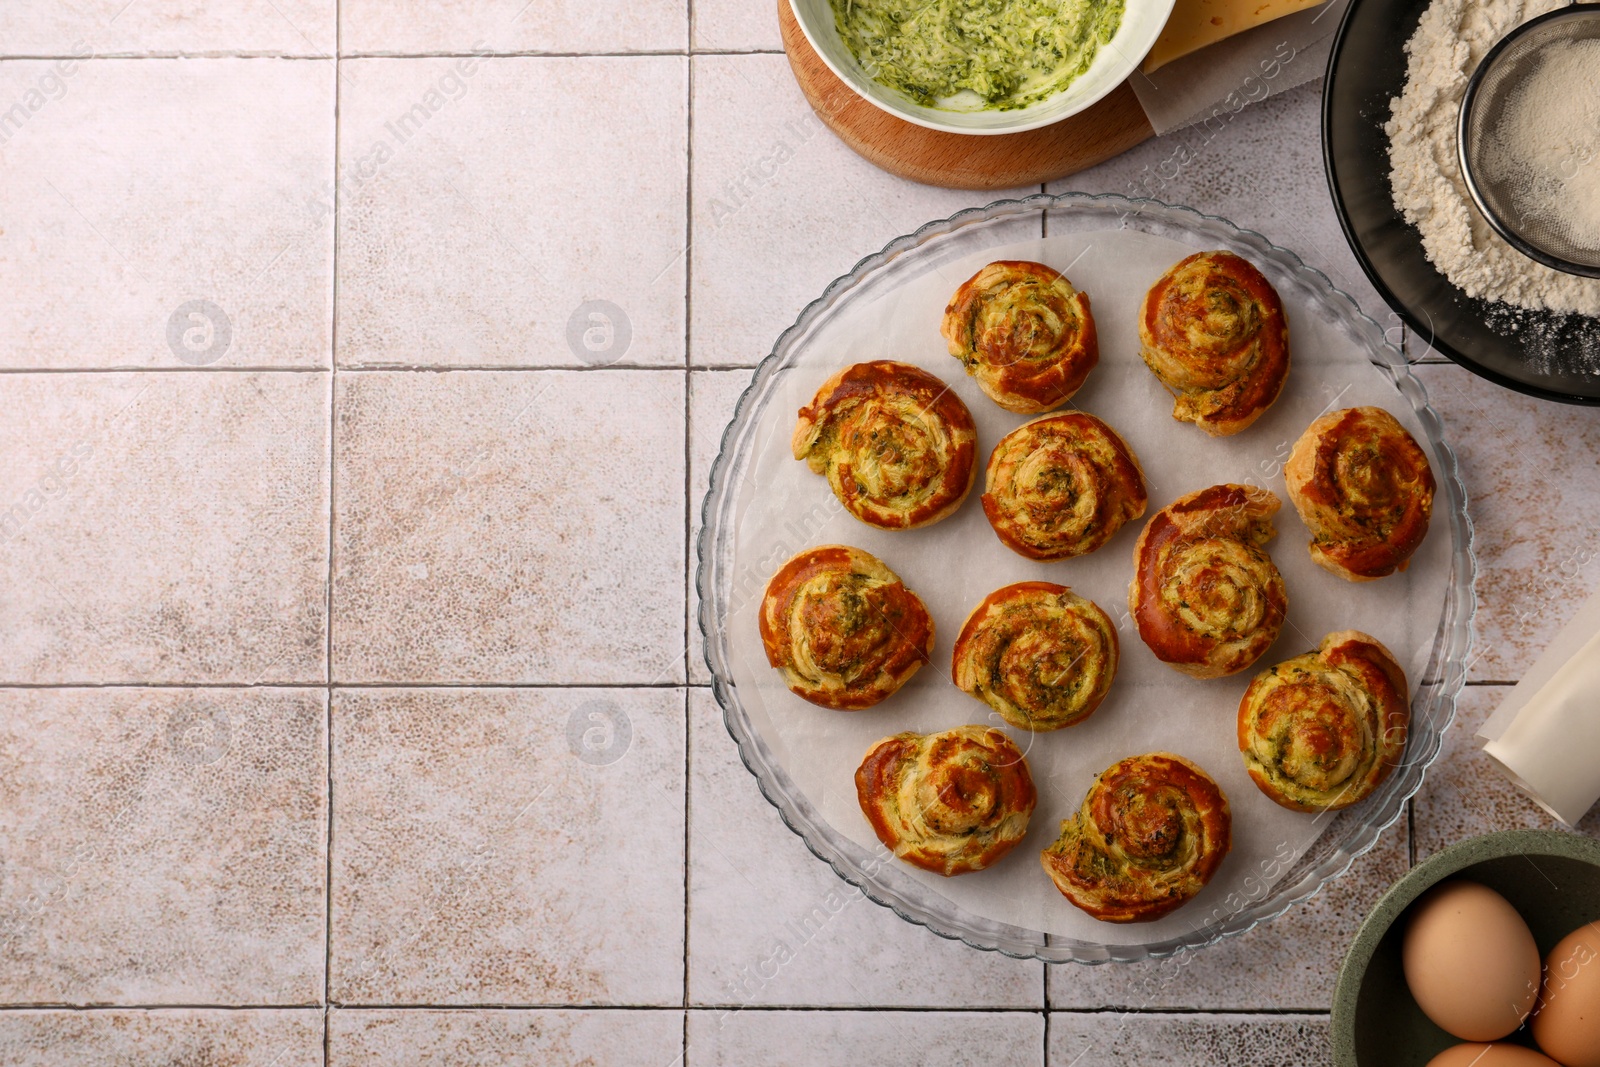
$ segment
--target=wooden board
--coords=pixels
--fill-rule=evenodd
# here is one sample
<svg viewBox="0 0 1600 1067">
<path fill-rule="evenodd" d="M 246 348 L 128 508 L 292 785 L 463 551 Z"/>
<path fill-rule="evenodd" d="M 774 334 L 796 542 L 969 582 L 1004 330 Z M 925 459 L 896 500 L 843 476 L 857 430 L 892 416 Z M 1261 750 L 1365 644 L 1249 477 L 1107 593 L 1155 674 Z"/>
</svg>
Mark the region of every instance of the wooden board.
<svg viewBox="0 0 1600 1067">
<path fill-rule="evenodd" d="M 964 189 L 1003 189 L 1042 183 L 1071 175 L 1119 154 L 1153 136 L 1153 131 L 1131 88 L 1125 83 L 1087 110 L 1044 128 L 1019 133 L 987 136 L 962 135 L 928 129 L 893 116 L 856 94 L 827 67 L 806 39 L 787 0 L 777 0 L 785 50 L 800 87 L 820 119 L 854 151 L 888 172 L 925 184 Z"/>
</svg>

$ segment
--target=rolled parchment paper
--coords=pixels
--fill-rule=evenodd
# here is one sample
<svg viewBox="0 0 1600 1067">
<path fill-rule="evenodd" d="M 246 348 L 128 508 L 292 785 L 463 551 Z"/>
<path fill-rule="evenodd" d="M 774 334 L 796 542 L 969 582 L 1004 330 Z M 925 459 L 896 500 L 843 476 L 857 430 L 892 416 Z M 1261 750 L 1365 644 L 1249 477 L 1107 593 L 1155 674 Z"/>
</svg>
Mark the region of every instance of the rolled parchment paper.
<svg viewBox="0 0 1600 1067">
<path fill-rule="evenodd" d="M 1485 741 L 1484 751 L 1517 787 L 1564 824 L 1574 826 L 1600 798 L 1600 596 L 1599 592 L 1585 604 L 1476 735 Z"/>
</svg>

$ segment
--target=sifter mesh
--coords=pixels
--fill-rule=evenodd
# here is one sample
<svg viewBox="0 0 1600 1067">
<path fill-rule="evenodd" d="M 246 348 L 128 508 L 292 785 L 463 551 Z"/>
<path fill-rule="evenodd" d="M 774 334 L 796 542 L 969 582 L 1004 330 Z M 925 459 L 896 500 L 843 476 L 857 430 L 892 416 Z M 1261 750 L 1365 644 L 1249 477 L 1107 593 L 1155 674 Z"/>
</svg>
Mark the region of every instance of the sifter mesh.
<svg viewBox="0 0 1600 1067">
<path fill-rule="evenodd" d="M 1467 187 L 1487 219 L 1515 248 L 1548 265 L 1573 273 L 1600 277 L 1600 247 L 1585 228 L 1572 225 L 1574 190 L 1597 187 L 1589 179 L 1600 182 L 1600 151 L 1581 147 L 1600 143 L 1600 130 L 1577 133 L 1575 150 L 1564 150 L 1556 167 L 1530 165 L 1507 140 L 1506 131 L 1524 115 L 1518 110 L 1519 91 L 1543 65 L 1573 51 L 1568 42 L 1596 42 L 1582 45 L 1583 51 L 1600 50 L 1600 4 L 1582 4 L 1556 11 L 1523 25 L 1493 49 L 1477 70 L 1463 100 L 1460 122 L 1460 156 Z M 1588 73 L 1600 78 L 1600 69 Z"/>
</svg>

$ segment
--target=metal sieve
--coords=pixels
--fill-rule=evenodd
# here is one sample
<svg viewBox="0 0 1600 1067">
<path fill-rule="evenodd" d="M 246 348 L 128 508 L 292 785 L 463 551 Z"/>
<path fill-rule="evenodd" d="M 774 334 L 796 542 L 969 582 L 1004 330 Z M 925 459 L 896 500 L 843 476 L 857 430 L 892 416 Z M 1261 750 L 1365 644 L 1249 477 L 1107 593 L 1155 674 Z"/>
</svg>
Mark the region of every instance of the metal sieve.
<svg viewBox="0 0 1600 1067">
<path fill-rule="evenodd" d="M 1464 182 L 1482 214 L 1495 231 L 1522 254 L 1557 270 L 1589 277 L 1600 277 L 1600 248 L 1577 243 L 1556 221 L 1545 215 L 1529 213 L 1517 204 L 1517 194 L 1530 179 L 1496 132 L 1516 91 L 1545 59 L 1547 48 L 1560 42 L 1600 40 L 1600 3 L 1577 4 L 1541 15 L 1516 28 L 1489 51 L 1469 80 L 1459 114 L 1458 147 Z M 1571 166 L 1600 167 L 1599 152 L 1592 158 L 1572 159 Z"/>
</svg>

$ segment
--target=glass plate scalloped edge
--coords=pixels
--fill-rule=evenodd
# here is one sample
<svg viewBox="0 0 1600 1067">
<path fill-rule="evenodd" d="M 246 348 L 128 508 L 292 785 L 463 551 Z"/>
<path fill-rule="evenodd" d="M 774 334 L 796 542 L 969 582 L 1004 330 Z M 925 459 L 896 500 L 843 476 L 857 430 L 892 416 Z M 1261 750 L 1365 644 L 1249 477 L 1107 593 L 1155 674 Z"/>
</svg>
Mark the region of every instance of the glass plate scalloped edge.
<svg viewBox="0 0 1600 1067">
<path fill-rule="evenodd" d="M 1475 608 L 1473 530 L 1454 452 L 1443 440 L 1443 423 L 1399 350 L 1385 340 L 1382 328 L 1321 273 L 1260 234 L 1190 208 L 1112 194 L 1067 193 L 998 201 L 929 223 L 859 261 L 851 272 L 834 280 L 779 337 L 771 353 L 757 367 L 723 435 L 703 505 L 696 580 L 700 601 L 698 614 L 713 691 L 743 762 L 787 825 L 813 853 L 870 900 L 943 937 L 1016 958 L 1093 964 L 1159 958 L 1252 930 L 1312 896 L 1372 846 L 1420 786 L 1426 769 L 1437 757 L 1463 684 Z M 832 829 L 790 780 L 750 724 L 731 679 L 728 647 L 714 620 L 725 617 L 732 598 L 731 547 L 732 470 L 751 457 L 741 453 L 739 431 L 751 429 L 750 411 L 799 337 L 884 266 L 938 238 L 975 224 L 1040 212 L 1084 211 L 1110 215 L 1112 207 L 1125 227 L 1129 217 L 1170 225 L 1275 263 L 1324 300 L 1365 338 L 1374 359 L 1413 407 L 1440 462 L 1435 523 L 1443 516 L 1452 539 L 1451 570 L 1441 625 L 1413 703 L 1413 726 L 1404 764 L 1366 802 L 1340 812 L 1296 864 L 1260 896 L 1180 937 L 1146 944 L 1102 945 L 1010 926 L 967 913 Z"/>
</svg>

